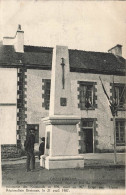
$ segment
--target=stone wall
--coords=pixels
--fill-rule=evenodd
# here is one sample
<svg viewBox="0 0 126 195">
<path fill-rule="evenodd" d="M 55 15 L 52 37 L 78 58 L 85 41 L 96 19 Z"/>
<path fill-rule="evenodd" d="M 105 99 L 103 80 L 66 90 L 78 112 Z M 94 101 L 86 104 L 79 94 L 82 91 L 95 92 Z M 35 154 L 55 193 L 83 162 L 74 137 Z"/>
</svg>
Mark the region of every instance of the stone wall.
<svg viewBox="0 0 126 195">
<path fill-rule="evenodd" d="M 113 151 L 113 126 L 112 117 L 109 106 L 108 101 L 103 91 L 100 80 L 99 79 L 99 75 L 95 74 L 74 73 L 72 72 L 70 73 L 71 83 L 71 95 L 72 93 L 71 99 L 73 111 L 73 114 L 81 117 L 82 118 L 93 118 L 97 119 L 96 124 L 94 140 L 95 146 L 95 152 L 106 152 Z M 44 92 L 42 89 L 42 79 L 50 79 L 51 77 L 51 71 L 43 70 L 35 70 L 29 69 L 27 72 L 27 123 L 30 124 L 39 124 L 39 137 L 44 136 L 45 136 L 45 125 L 42 123 L 41 119 L 44 117 L 48 116 L 49 112 L 49 111 L 42 107 L 42 103 L 44 102 L 44 97 L 43 99 L 42 95 Z M 78 81 L 84 81 L 95 82 L 95 94 L 96 98 L 95 102 L 97 106 L 94 110 L 81 110 L 78 105 L 79 105 L 79 99 L 78 97 L 79 93 L 78 89 L 79 85 Z M 111 75 L 101 75 L 101 77 L 107 92 L 110 97 L 111 95 L 111 88 L 110 84 L 113 80 L 113 76 Z M 121 76 L 114 76 L 115 82 L 120 83 L 125 83 L 125 78 Z M 125 111 L 119 111 L 118 114 L 118 118 L 125 118 Z M 118 151 L 122 151 L 125 147 L 117 146 Z M 37 145 L 36 148 L 38 147 Z"/>
<path fill-rule="evenodd" d="M 26 102 L 27 94 L 27 69 L 26 69 L 22 67 L 18 69 L 18 74 L 17 91 L 17 147 L 20 148 L 24 148 L 24 142 L 26 139 L 27 119 L 26 121 L 27 117 L 27 113 L 26 115 L 27 107 L 27 100 Z"/>
<path fill-rule="evenodd" d="M 108 103 L 107 99 L 104 93 L 99 79 L 99 75 L 95 74 L 88 74 L 71 72 L 70 75 L 71 81 L 70 79 L 71 85 L 71 100 L 72 104 L 73 114 L 81 117 L 82 118 L 96 118 L 96 126 L 94 132 L 94 136 L 95 152 L 113 152 L 113 126 L 112 117 Z M 18 157 L 22 154 L 22 150 L 19 148 L 23 148 L 24 142 L 26 138 L 27 124 L 39 124 L 39 138 L 45 135 L 45 126 L 41 120 L 43 118 L 49 115 L 49 110 L 47 110 L 42 106 L 44 102 L 43 93 L 44 95 L 44 90 L 42 87 L 43 83 L 42 79 L 51 79 L 51 70 L 46 70 L 28 69 L 20 68 L 18 71 L 18 80 L 17 87 L 18 85 L 17 96 L 17 145 L 5 145 L 1 146 L 2 158 L 14 157 Z M 79 90 L 78 92 L 79 82 L 77 81 L 84 81 L 95 82 L 95 102 L 97 106 L 94 110 L 81 110 L 78 105 L 79 105 Z M 110 83 L 114 80 L 112 75 L 101 75 L 102 80 L 109 96 L 111 96 L 111 87 Z M 114 76 L 115 82 L 120 83 L 125 83 L 125 78 L 122 76 Z M 125 111 L 118 111 L 118 118 L 125 118 Z M 124 151 L 124 146 L 117 146 L 117 151 Z M 35 146 L 35 151 L 38 151 L 39 142 Z M 78 150 L 79 148 L 79 140 L 78 142 Z"/>
<path fill-rule="evenodd" d="M 39 124 L 39 138 L 45 136 L 45 126 L 41 121 L 41 119 L 47 116 L 48 116 L 49 110 L 46 110 L 43 106 L 44 100 L 43 96 L 44 92 L 44 89 L 42 89 L 43 83 L 43 79 L 50 79 L 51 75 L 51 71 L 45 70 L 28 69 L 27 72 L 27 113 L 27 124 Z M 35 150 L 39 150 L 38 149 L 39 144 L 35 144 Z M 40 142 L 40 139 L 39 140 Z"/>
<path fill-rule="evenodd" d="M 27 107 L 27 103 L 26 99 L 27 95 L 27 70 L 23 67 L 17 69 L 17 107 L 16 111 L 17 110 L 16 125 L 16 142 L 18 142 L 14 145 L 6 144 L 8 145 L 1 145 L 1 157 L 4 158 L 11 158 L 18 157 L 22 155 L 22 150 L 24 147 L 24 142 L 26 138 L 26 133 L 27 123 L 26 119 L 27 117 L 26 113 Z M 9 135 L 10 137 L 10 132 Z"/>
<path fill-rule="evenodd" d="M 95 74 L 74 73 L 71 73 L 71 84 L 72 100 L 71 100 L 73 104 L 73 113 L 76 115 L 81 116 L 81 118 L 97 118 L 97 134 L 94 141 L 97 143 L 96 146 L 96 152 L 104 151 L 113 151 L 113 126 L 112 117 L 107 98 L 103 91 L 100 80 L 99 79 L 99 75 Z M 96 90 L 95 94 L 97 98 L 96 101 L 97 106 L 98 107 L 93 110 L 82 110 L 78 107 L 79 101 L 79 91 L 77 90 L 79 86 L 78 81 L 85 81 L 94 82 L 98 83 L 95 86 L 97 90 Z M 110 84 L 113 80 L 113 76 L 111 75 L 101 75 L 101 77 L 109 97 L 111 96 L 111 88 Z M 125 83 L 125 77 L 121 76 L 114 76 L 115 83 Z M 118 113 L 118 117 L 116 118 L 125 118 L 125 111 L 120 111 Z M 124 150 L 124 146 L 117 146 L 117 149 L 120 151 Z"/>
</svg>

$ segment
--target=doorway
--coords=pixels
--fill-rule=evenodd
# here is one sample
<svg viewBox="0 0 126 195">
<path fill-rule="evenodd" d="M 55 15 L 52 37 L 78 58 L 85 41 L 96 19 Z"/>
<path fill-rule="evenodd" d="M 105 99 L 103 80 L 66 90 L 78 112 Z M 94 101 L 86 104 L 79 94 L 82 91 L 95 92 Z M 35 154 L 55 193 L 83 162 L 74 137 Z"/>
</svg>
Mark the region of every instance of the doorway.
<svg viewBox="0 0 126 195">
<path fill-rule="evenodd" d="M 93 129 L 84 129 L 84 135 L 85 133 L 84 140 L 86 153 L 93 153 Z"/>
<path fill-rule="evenodd" d="M 93 138 L 94 134 L 94 121 L 91 119 L 81 119 L 81 129 L 79 133 L 80 137 L 80 141 L 79 142 L 80 148 L 79 152 L 82 154 L 87 153 L 93 153 L 94 151 L 94 142 Z"/>
</svg>

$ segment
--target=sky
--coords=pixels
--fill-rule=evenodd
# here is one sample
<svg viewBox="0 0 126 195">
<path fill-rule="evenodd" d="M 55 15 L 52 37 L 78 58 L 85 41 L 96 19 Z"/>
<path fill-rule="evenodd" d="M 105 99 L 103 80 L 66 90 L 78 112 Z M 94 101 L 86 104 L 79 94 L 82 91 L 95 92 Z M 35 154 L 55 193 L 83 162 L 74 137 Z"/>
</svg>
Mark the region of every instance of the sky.
<svg viewBox="0 0 126 195">
<path fill-rule="evenodd" d="M 0 4 L 0 39 L 1 41 L 3 36 L 14 36 L 16 32 L 18 24 L 21 24 L 22 28 L 24 31 L 24 41 L 25 45 L 31 45 L 53 47 L 56 45 L 63 45 L 68 46 L 69 49 L 77 49 L 89 51 L 94 51 L 107 52 L 111 48 L 117 44 L 123 45 L 123 57 L 126 57 L 126 1 L 62 1 L 35 1 L 11 0 L 2 0 Z"/>
</svg>

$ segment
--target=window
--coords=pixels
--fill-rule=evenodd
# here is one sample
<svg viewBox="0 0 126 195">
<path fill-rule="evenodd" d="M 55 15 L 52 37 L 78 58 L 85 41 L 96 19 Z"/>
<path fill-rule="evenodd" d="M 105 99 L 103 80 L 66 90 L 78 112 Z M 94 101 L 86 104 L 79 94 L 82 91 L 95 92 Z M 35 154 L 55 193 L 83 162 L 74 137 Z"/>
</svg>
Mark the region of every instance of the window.
<svg viewBox="0 0 126 195">
<path fill-rule="evenodd" d="M 91 85 L 86 85 L 88 86 L 81 84 L 80 87 L 80 99 L 81 107 L 82 109 L 87 108 L 91 108 L 93 105 L 93 86 Z"/>
<path fill-rule="evenodd" d="M 125 145 L 125 121 L 123 120 L 117 120 L 116 123 L 116 145 Z"/>
<path fill-rule="evenodd" d="M 126 99 L 125 96 L 126 98 L 126 94 L 125 85 L 123 84 L 115 84 L 116 99 L 117 102 L 116 102 L 120 109 L 121 108 L 125 108 L 126 103 Z"/>
<path fill-rule="evenodd" d="M 50 81 L 46 81 L 45 92 L 45 109 L 49 109 L 50 99 Z"/>
<path fill-rule="evenodd" d="M 88 82 L 81 82 L 80 80 L 79 85 L 80 83 L 79 90 L 79 99 L 80 101 L 79 106 L 81 110 L 88 109 L 94 109 L 96 105 L 95 104 L 96 95 L 95 97 L 94 93 L 95 89 L 94 84 L 96 83 Z"/>
<path fill-rule="evenodd" d="M 86 121 L 82 120 L 82 128 L 85 128 L 90 127 L 88 128 L 93 127 L 93 121 Z"/>
<path fill-rule="evenodd" d="M 50 92 L 51 80 L 47 79 L 43 79 L 42 82 L 43 80 L 43 85 L 42 89 L 44 90 L 44 94 L 42 96 L 44 99 L 44 104 L 43 102 L 42 107 L 45 107 L 46 110 L 49 110 L 50 98 Z"/>
</svg>

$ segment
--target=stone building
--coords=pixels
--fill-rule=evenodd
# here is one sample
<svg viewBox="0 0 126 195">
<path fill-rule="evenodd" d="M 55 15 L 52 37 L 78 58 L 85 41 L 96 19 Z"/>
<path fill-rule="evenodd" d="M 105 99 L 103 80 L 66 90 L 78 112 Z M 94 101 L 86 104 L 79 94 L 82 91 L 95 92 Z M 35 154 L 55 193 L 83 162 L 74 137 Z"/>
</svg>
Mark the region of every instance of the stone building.
<svg viewBox="0 0 126 195">
<path fill-rule="evenodd" d="M 41 119 L 49 115 L 50 99 L 51 73 L 54 47 L 43 47 L 24 45 L 24 32 L 19 24 L 15 37 L 4 37 L 0 45 L 0 124 L 1 134 L 2 154 L 2 158 L 19 156 L 23 150 L 26 135 L 31 128 L 35 129 L 36 139 L 35 149 L 37 152 L 40 140 L 40 137 L 45 136 L 45 125 Z M 108 101 L 103 91 L 99 76 L 101 77 L 105 88 L 110 98 L 112 97 L 112 92 L 113 74 L 116 91 L 118 104 L 118 116 L 116 116 L 116 139 L 117 151 L 124 151 L 125 141 L 125 110 L 126 106 L 124 86 L 125 86 L 125 69 L 126 62 L 122 55 L 122 45 L 117 45 L 105 53 L 69 49 L 65 46 L 65 50 L 70 69 L 70 88 L 69 93 L 64 95 L 68 97 L 71 103 L 72 111 L 76 116 L 80 117 L 80 122 L 78 123 L 77 138 L 78 143 L 77 146 L 78 154 L 104 152 L 112 152 L 114 140 L 112 115 L 110 110 Z M 57 112 L 59 116 L 63 111 L 61 108 L 65 106 L 66 102 L 65 98 L 62 98 L 60 103 L 62 107 L 59 107 Z M 50 138 L 47 135 L 46 145 L 46 149 L 49 149 Z M 66 142 L 71 142 L 72 137 L 69 136 Z M 59 78 L 59 80 L 63 85 L 63 78 Z M 59 46 L 58 53 L 63 47 Z"/>
</svg>

